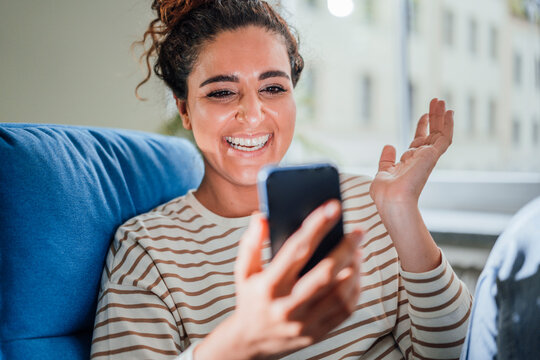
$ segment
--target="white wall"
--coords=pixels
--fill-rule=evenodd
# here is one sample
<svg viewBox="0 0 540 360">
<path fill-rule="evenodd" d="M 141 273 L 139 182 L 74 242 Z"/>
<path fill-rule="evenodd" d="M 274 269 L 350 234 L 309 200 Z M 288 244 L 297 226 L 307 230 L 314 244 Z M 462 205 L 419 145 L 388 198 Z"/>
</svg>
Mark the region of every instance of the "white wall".
<svg viewBox="0 0 540 360">
<path fill-rule="evenodd" d="M 156 80 L 152 85 L 143 87 L 142 94 L 150 99 L 145 102 L 138 101 L 134 95 L 134 87 L 145 75 L 130 51 L 130 44 L 141 37 L 153 15 L 150 10 L 151 0 L 95 0 L 91 1 L 73 0 L 28 0 L 4 1 L 0 1 L 0 122 L 20 122 L 53 123 L 100 126 L 156 131 L 167 116 L 165 109 L 165 88 Z"/>
</svg>

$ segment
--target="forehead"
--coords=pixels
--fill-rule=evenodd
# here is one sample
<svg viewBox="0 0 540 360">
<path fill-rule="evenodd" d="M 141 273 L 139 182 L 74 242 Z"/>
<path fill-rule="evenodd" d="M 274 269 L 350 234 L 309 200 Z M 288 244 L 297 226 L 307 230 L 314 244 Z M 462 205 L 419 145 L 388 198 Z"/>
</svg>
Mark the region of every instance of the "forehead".
<svg viewBox="0 0 540 360">
<path fill-rule="evenodd" d="M 198 79 L 219 74 L 254 75 L 264 72 L 270 69 L 283 71 L 290 75 L 290 64 L 284 41 L 281 36 L 260 27 L 250 26 L 231 31 L 226 31 L 218 34 L 214 40 L 202 48 L 190 77 Z"/>
</svg>

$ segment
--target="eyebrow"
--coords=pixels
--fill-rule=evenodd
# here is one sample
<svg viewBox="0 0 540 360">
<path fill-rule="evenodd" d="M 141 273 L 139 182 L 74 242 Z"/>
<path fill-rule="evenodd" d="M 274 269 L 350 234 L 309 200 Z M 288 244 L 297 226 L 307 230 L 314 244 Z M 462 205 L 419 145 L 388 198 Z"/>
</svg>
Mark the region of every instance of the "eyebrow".
<svg viewBox="0 0 540 360">
<path fill-rule="evenodd" d="M 201 83 L 199 87 L 202 87 L 211 83 L 220 82 L 239 82 L 238 76 L 234 75 L 219 75 L 209 78 Z M 274 77 L 282 77 L 288 79 L 290 79 L 289 75 L 282 71 L 278 70 L 272 70 L 263 73 L 259 76 L 259 80 L 263 80 Z"/>
</svg>

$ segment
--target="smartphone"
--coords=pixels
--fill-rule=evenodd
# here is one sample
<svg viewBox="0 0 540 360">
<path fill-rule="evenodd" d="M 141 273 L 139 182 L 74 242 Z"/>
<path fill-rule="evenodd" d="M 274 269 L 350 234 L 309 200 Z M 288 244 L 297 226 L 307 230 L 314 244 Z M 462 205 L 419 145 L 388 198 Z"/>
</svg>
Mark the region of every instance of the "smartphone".
<svg viewBox="0 0 540 360">
<path fill-rule="evenodd" d="M 284 167 L 274 166 L 264 166 L 258 174 L 258 188 L 260 211 L 266 215 L 269 227 L 272 257 L 277 253 L 284 243 L 301 225 L 304 219 L 314 210 L 322 204 L 331 199 L 336 199 L 341 202 L 339 175 L 335 166 L 326 163 Z M 318 246 L 313 255 L 298 275 L 304 275 L 329 253 L 339 242 L 343 237 L 343 221 L 341 213 L 339 220 Z"/>
</svg>

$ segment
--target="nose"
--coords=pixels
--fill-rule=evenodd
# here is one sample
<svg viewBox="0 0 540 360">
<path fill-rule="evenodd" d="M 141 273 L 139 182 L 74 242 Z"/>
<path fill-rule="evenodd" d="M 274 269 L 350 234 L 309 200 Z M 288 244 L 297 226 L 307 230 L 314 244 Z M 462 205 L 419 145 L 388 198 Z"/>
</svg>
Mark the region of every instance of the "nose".
<svg viewBox="0 0 540 360">
<path fill-rule="evenodd" d="M 263 115 L 262 107 L 262 103 L 258 96 L 258 93 L 251 93 L 246 94 L 241 98 L 237 115 L 237 120 L 245 122 L 251 125 L 254 125 L 262 121 Z"/>
</svg>

